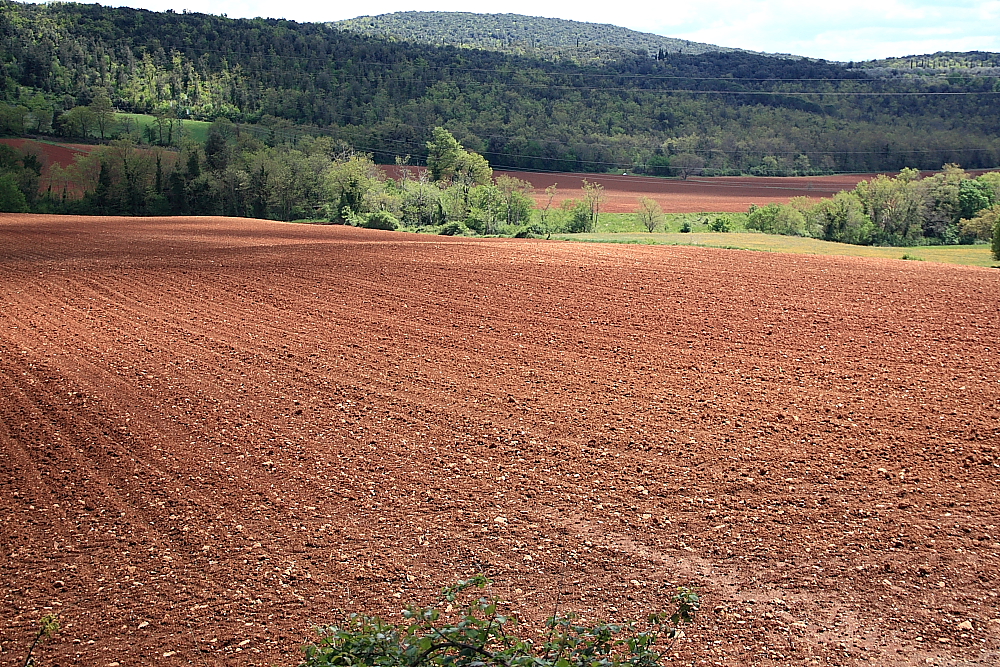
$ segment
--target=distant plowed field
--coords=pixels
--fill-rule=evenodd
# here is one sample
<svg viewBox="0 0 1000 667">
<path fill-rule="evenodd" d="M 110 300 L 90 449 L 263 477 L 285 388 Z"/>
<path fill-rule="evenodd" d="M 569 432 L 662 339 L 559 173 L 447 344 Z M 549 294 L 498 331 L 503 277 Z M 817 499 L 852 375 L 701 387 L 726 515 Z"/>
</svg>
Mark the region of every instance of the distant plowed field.
<svg viewBox="0 0 1000 667">
<path fill-rule="evenodd" d="M 87 183 L 91 189 L 96 186 L 96 173 L 91 173 L 88 178 L 78 172 L 74 172 L 71 168 L 78 159 L 100 148 L 92 144 L 71 144 L 20 138 L 0 138 L 0 142 L 14 148 L 37 156 L 42 166 L 41 177 L 39 181 L 39 192 L 48 192 L 57 197 L 67 194 L 72 197 L 82 196 L 88 188 Z M 178 152 L 162 148 L 160 155 L 166 168 L 171 168 L 176 160 Z M 150 157 L 152 150 L 159 149 L 139 148 L 136 153 L 141 156 Z M 69 171 L 54 170 L 55 165 Z"/>
<path fill-rule="evenodd" d="M 629 213 L 637 210 L 639 197 L 648 197 L 657 201 L 665 212 L 676 213 L 707 212 L 746 212 L 751 204 L 787 203 L 794 197 L 807 197 L 814 200 L 830 196 L 842 190 L 852 190 L 861 180 L 870 180 L 876 174 L 856 174 L 810 177 L 693 177 L 683 180 L 631 175 L 498 171 L 494 175 L 509 175 L 530 182 L 534 188 L 533 196 L 537 204 L 544 206 L 547 201 L 544 190 L 551 185 L 557 185 L 557 194 L 552 203 L 557 207 L 568 199 L 581 199 L 581 187 L 584 180 L 602 185 L 606 196 L 600 210 L 610 213 Z M 392 177 L 399 178 L 399 169 L 391 166 L 382 168 Z M 422 168 L 410 168 L 412 172 L 418 173 Z"/>
<path fill-rule="evenodd" d="M 293 665 L 314 624 L 332 621 L 334 610 L 379 612 L 394 620 L 407 600 L 429 601 L 440 586 L 482 570 L 530 626 L 557 607 L 593 618 L 636 616 L 665 605 L 676 584 L 698 586 L 704 610 L 681 642 L 673 664 L 800 665 L 997 664 L 1000 660 L 1000 506 L 1000 274 L 995 270 L 887 260 L 773 254 L 713 249 L 457 239 L 237 219 L 64 218 L 0 214 L 0 664 L 21 666 L 41 615 L 58 611 L 63 630 L 35 652 L 40 664 Z"/>
<path fill-rule="evenodd" d="M 53 180 L 52 175 L 52 166 L 57 165 L 64 168 L 71 166 L 78 156 L 85 155 L 97 147 L 90 145 L 68 144 L 59 144 L 19 138 L 2 138 L 0 142 L 19 150 L 34 154 L 39 160 L 42 166 L 41 178 L 39 182 L 39 192 L 45 192 L 51 186 L 53 191 L 58 195 L 65 189 L 72 194 L 82 195 L 83 191 L 79 184 L 73 183 L 64 178 Z"/>
<path fill-rule="evenodd" d="M 830 196 L 842 190 L 852 190 L 860 181 L 873 178 L 873 174 L 859 174 L 813 177 L 693 177 L 681 180 L 629 175 L 581 174 L 544 174 L 524 172 L 502 172 L 531 182 L 536 190 L 535 201 L 545 205 L 544 189 L 551 185 L 557 185 L 556 205 L 569 198 L 580 199 L 583 179 L 603 185 L 606 199 L 600 210 L 611 213 L 627 213 L 637 211 L 639 197 L 648 197 L 657 201 L 665 212 L 676 213 L 705 212 L 746 212 L 752 203 L 761 206 L 771 203 L 788 203 L 793 197 L 807 197 L 814 200 Z"/>
</svg>

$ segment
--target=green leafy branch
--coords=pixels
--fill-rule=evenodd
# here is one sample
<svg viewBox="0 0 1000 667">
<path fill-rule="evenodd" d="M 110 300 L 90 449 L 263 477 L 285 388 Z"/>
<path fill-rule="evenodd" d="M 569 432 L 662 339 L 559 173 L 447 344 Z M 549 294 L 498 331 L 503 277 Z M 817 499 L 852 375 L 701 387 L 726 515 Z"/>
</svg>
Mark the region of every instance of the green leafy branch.
<svg viewBox="0 0 1000 667">
<path fill-rule="evenodd" d="M 60 629 L 59 617 L 55 614 L 48 614 L 39 619 L 39 629 L 33 641 L 28 650 L 25 658 L 24 667 L 30 667 L 36 664 L 32 654 L 37 646 L 45 639 L 50 637 L 57 633 Z"/>
<path fill-rule="evenodd" d="M 443 589 L 442 600 L 448 604 L 445 612 L 457 612 L 446 618 L 437 607 L 408 606 L 403 613 L 405 623 L 396 625 L 368 615 L 350 614 L 342 624 L 321 628 L 319 641 L 305 647 L 304 667 L 332 666 L 351 667 L 655 667 L 683 634 L 681 627 L 693 622 L 700 606 L 700 598 L 694 590 L 681 587 L 673 597 L 674 611 L 651 613 L 644 622 L 600 623 L 591 625 L 581 622 L 576 614 L 554 615 L 547 620 L 548 636 L 539 640 L 521 638 L 506 631 L 517 624 L 517 619 L 500 612 L 501 601 L 492 597 L 475 596 L 474 589 L 486 589 L 490 582 L 484 575 L 478 575 Z M 465 599 L 456 611 L 453 605 Z"/>
</svg>

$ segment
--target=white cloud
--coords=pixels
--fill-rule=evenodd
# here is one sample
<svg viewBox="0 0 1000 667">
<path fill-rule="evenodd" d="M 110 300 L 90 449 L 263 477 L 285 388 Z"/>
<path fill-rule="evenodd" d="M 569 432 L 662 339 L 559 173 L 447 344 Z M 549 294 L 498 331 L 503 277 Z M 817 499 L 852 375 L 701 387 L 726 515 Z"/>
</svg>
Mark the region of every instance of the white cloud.
<svg viewBox="0 0 1000 667">
<path fill-rule="evenodd" d="M 772 52 L 786 52 L 837 60 L 854 60 L 947 50 L 1000 50 L 1000 41 L 993 21 L 988 18 L 997 14 L 1000 3 L 976 1 L 947 3 L 855 0 L 844 0 L 838 3 L 749 0 L 704 0 L 699 6 L 700 16 L 684 16 L 684 22 L 672 20 L 659 26 L 657 32 L 670 33 L 689 39 Z"/>
<path fill-rule="evenodd" d="M 804 0 L 703 0 L 695 2 L 622 3 L 541 2 L 526 0 L 507 0 L 501 11 L 620 25 L 638 30 L 710 43 L 771 52 L 784 52 L 834 60 L 856 60 L 948 50 L 981 50 L 1000 51 L 1000 0 L 843 0 L 839 2 Z M 375 0 L 362 4 L 309 0 L 287 0 L 281 3 L 227 0 L 138 0 L 118 3 L 160 11 L 170 8 L 247 17 L 260 16 L 286 18 L 302 21 L 331 21 L 363 14 L 377 14 L 408 10 L 467 11 L 481 7 L 462 0 L 425 0 L 421 1 Z"/>
</svg>

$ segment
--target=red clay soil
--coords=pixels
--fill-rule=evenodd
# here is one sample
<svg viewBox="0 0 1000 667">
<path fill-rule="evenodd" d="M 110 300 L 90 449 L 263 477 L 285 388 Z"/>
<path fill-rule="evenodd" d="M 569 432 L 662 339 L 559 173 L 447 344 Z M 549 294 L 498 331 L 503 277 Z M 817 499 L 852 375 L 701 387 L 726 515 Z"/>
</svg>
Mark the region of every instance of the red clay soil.
<svg viewBox="0 0 1000 667">
<path fill-rule="evenodd" d="M 64 168 L 69 167 L 78 156 L 86 154 L 98 147 L 92 145 L 78 144 L 55 144 L 20 138 L 3 138 L 1 142 L 22 151 L 26 151 L 37 155 L 42 165 L 41 179 L 39 181 L 39 192 L 44 192 L 50 189 L 59 196 L 63 191 L 72 196 L 82 196 L 84 193 L 82 185 L 63 179 L 52 179 L 52 165 L 58 165 Z"/>
<path fill-rule="evenodd" d="M 65 168 L 72 164 L 76 156 L 88 153 L 97 147 L 90 145 L 64 144 L 55 144 L 20 138 L 2 138 L 0 142 L 19 150 L 26 150 L 38 155 L 43 165 L 43 176 L 47 175 L 46 169 L 52 164 L 57 164 Z"/>
<path fill-rule="evenodd" d="M 584 180 L 604 186 L 605 199 L 600 210 L 611 213 L 631 213 L 637 210 L 639 197 L 648 197 L 657 201 L 665 212 L 676 213 L 707 212 L 746 212 L 751 204 L 787 203 L 794 197 L 807 197 L 813 200 L 831 196 L 842 190 L 852 190 L 860 181 L 873 179 L 876 174 L 852 174 L 812 177 L 694 177 L 683 180 L 631 175 L 500 171 L 495 171 L 495 176 L 510 175 L 531 183 L 534 188 L 533 196 L 537 204 L 544 206 L 547 201 L 544 190 L 551 185 L 557 185 L 557 195 L 552 202 L 557 206 L 569 199 L 582 199 L 581 187 Z M 399 178 L 399 168 L 391 165 L 383 168 L 390 177 Z M 420 173 L 421 167 L 409 167 L 413 173 Z"/>
<path fill-rule="evenodd" d="M 84 195 L 84 186 L 78 181 L 72 180 L 72 176 L 59 178 L 52 178 L 51 166 L 56 164 L 64 168 L 71 166 L 78 156 L 85 155 L 101 147 L 90 144 L 72 144 L 64 143 L 56 144 L 29 139 L 15 138 L 5 138 L 0 141 L 17 149 L 36 154 L 42 163 L 42 171 L 38 190 L 43 193 L 50 189 L 58 197 L 65 191 L 68 195 L 78 197 Z M 165 168 L 171 168 L 177 159 L 178 152 L 166 150 L 161 153 Z M 154 152 L 148 148 L 139 148 L 137 154 L 149 156 Z"/>
<path fill-rule="evenodd" d="M 666 605 L 675 585 L 696 585 L 706 606 L 667 663 L 734 665 L 994 665 L 999 663 L 1000 476 L 1000 271 L 890 260 L 783 255 L 714 249 L 455 239 L 248 220 L 83 218 L 4 215 L 0 218 L 0 587 L 0 665 L 21 665 L 41 615 L 59 612 L 63 630 L 35 652 L 41 665 L 294 665 L 314 623 L 333 621 L 335 609 L 396 615 L 406 600 L 430 601 L 441 586 L 483 570 L 530 625 L 554 609 L 577 610 L 589 618 L 634 617 Z"/>
<path fill-rule="evenodd" d="M 639 197 L 648 197 L 657 201 L 665 212 L 676 213 L 707 212 L 746 212 L 751 204 L 787 203 L 794 197 L 807 197 L 813 200 L 831 196 L 842 190 L 852 190 L 859 181 L 874 178 L 873 174 L 856 174 L 816 177 L 693 177 L 683 180 L 630 175 L 584 174 L 564 174 L 517 172 L 498 172 L 508 174 L 532 183 L 535 188 L 535 201 L 545 205 L 544 189 L 556 183 L 558 193 L 554 201 L 555 206 L 567 199 L 580 199 L 583 180 L 604 186 L 605 198 L 600 210 L 612 213 L 631 213 L 637 210 Z"/>
</svg>

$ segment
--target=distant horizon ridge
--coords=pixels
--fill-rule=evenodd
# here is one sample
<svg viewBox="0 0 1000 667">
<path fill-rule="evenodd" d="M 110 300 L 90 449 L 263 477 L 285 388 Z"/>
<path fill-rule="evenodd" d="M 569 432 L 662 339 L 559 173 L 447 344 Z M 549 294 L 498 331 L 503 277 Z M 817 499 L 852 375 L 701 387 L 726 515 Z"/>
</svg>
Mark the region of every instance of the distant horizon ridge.
<svg viewBox="0 0 1000 667">
<path fill-rule="evenodd" d="M 835 60 L 807 55 L 775 51 L 761 51 L 740 47 L 728 46 L 628 28 L 617 24 L 583 21 L 538 15 L 502 12 L 446 11 L 407 10 L 378 14 L 362 14 L 352 18 L 325 22 L 329 25 L 367 35 L 408 39 L 393 33 L 385 21 L 378 21 L 380 30 L 357 30 L 357 22 L 398 17 L 432 17 L 455 16 L 501 18 L 533 20 L 603 29 L 644 38 L 648 41 L 666 40 L 665 44 L 678 48 L 678 53 L 695 54 L 705 52 L 741 52 L 780 58 L 802 58 L 840 64 L 862 64 L 917 59 L 942 58 L 947 56 L 994 55 L 1000 56 L 1000 52 L 984 50 L 956 51 L 944 50 L 926 53 L 913 53 L 905 55 L 890 55 L 862 60 Z M 420 40 L 429 43 L 448 43 L 439 37 L 436 41 Z M 591 44 L 587 46 L 611 46 L 604 44 Z M 688 49 L 677 46 L 682 42 Z"/>
</svg>

